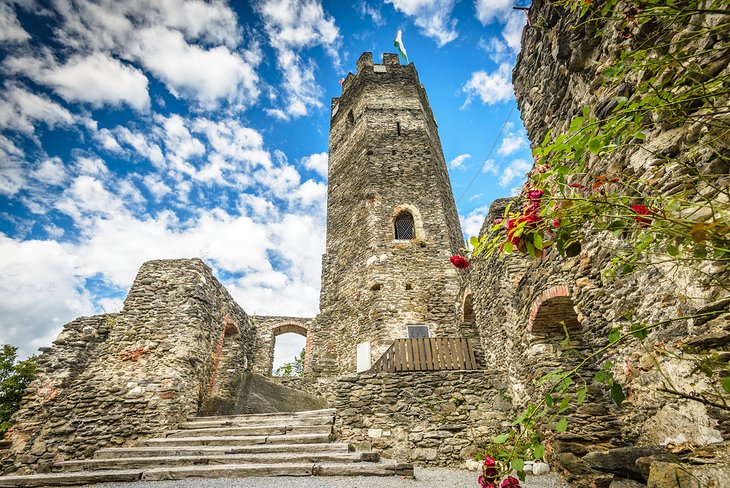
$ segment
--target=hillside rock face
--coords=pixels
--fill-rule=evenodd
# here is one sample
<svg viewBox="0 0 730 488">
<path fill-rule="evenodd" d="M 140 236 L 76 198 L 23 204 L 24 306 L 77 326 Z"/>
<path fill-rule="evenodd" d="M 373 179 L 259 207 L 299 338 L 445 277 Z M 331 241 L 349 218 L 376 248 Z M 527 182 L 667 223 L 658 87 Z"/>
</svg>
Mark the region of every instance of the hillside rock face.
<svg viewBox="0 0 730 488">
<path fill-rule="evenodd" d="M 615 327 L 627 331 L 631 324 L 653 324 L 667 320 L 672 321 L 652 331 L 644 341 L 631 338 L 588 364 L 587 379 L 608 361 L 627 398 L 619 408 L 601 387 L 590 385 L 586 403 L 570 410 L 568 430 L 550 439 L 551 461 L 562 464 L 574 486 L 609 485 L 616 470 L 602 470 L 582 459 L 586 454 L 636 446 L 692 446 L 715 445 L 724 453 L 730 428 L 728 411 L 690 398 L 697 392 L 718 390 L 720 378 L 695 373 L 693 356 L 683 353 L 683 346 L 701 344 L 700 349 L 714 350 L 727 359 L 730 333 L 727 290 L 717 283 L 727 282 L 727 271 L 706 261 L 702 270 L 658 265 L 638 270 L 629 275 L 609 278 L 604 272 L 625 244 L 620 237 L 589 232 L 577 256 L 561 258 L 554 250 L 537 261 L 517 253 L 502 259 L 477 260 L 470 270 L 461 299 L 473 307 L 487 363 L 506 370 L 515 407 L 540 399 L 545 392 L 534 386 L 533 381 L 558 368 L 568 370 L 579 362 L 576 352 L 585 357 L 608 343 L 608 333 Z M 535 0 L 529 13 L 530 23 L 523 33 L 523 44 L 513 76 L 518 105 L 533 147 L 541 143 L 550 129 L 554 136 L 566 132 L 572 120 L 584 110 L 601 119 L 611 112 L 619 95 L 633 101 L 637 84 L 653 75 L 648 69 L 617 84 L 608 82 L 604 71 L 618 60 L 621 50 L 649 39 L 656 47 L 649 50 L 649 56 L 666 54 L 668 42 L 679 42 L 677 37 L 652 32 L 656 25 L 643 25 L 626 34 L 617 23 L 606 22 L 560 8 L 555 2 Z M 693 167 L 724 191 L 710 197 L 727 208 L 727 158 L 717 154 L 704 154 L 695 149 L 698 140 L 708 129 L 690 117 L 685 124 L 650 124 L 643 144 L 588 158 L 581 181 L 589 186 L 601 174 L 650 181 L 653 190 L 671 194 L 684 188 L 690 196 L 703 188 L 686 168 Z M 707 53 L 695 62 L 708 81 L 727 74 L 727 29 L 723 37 L 694 35 L 704 27 L 722 22 L 722 14 L 702 13 L 689 18 L 684 33 L 690 50 Z M 502 217 L 506 202 L 496 201 L 481 232 L 488 233 L 494 219 Z M 565 337 L 560 321 L 569 329 L 574 351 L 560 344 Z M 625 21 L 629 5 L 618 4 L 612 13 Z M 721 314 L 681 320 L 676 318 L 724 310 Z M 618 475 L 635 478 L 636 467 L 630 466 Z M 683 397 L 658 390 L 671 389 L 689 394 Z M 599 11 L 605 2 L 593 2 L 591 7 Z"/>
</svg>

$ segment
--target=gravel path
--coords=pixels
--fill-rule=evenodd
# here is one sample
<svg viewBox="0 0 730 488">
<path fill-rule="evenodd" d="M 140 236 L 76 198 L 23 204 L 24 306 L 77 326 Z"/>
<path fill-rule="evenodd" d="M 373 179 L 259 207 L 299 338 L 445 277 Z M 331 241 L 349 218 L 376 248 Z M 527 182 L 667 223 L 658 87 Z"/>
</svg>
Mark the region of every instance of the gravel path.
<svg viewBox="0 0 730 488">
<path fill-rule="evenodd" d="M 393 477 L 389 478 L 379 477 L 285 477 L 267 478 L 261 477 L 204 479 L 199 478 L 176 481 L 119 483 L 109 483 L 94 485 L 94 488 L 238 488 L 400 488 L 478 488 L 476 472 L 462 470 L 440 469 L 415 469 L 416 479 L 412 480 Z M 566 488 L 570 486 L 557 475 L 549 474 L 548 475 L 528 477 L 523 488 Z"/>
</svg>

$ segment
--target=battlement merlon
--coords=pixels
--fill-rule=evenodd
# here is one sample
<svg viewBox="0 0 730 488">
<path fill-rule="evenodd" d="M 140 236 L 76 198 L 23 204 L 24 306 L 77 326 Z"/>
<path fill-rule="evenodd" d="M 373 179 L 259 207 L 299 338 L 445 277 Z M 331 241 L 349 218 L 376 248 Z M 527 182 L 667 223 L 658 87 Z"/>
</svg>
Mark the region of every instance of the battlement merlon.
<svg viewBox="0 0 730 488">
<path fill-rule="evenodd" d="M 349 103 L 364 86 L 371 83 L 385 84 L 389 83 L 400 84 L 411 84 L 415 85 L 429 120 L 435 120 L 425 89 L 421 83 L 416 68 L 412 62 L 406 65 L 401 65 L 399 55 L 394 53 L 384 53 L 382 57 L 382 64 L 373 64 L 372 52 L 364 52 L 356 62 L 357 74 L 348 73 L 342 84 L 342 95 L 338 97 L 333 97 L 331 103 L 332 110 L 331 115 L 331 123 L 334 124 L 335 120 L 345 112 L 341 108 Z"/>
</svg>

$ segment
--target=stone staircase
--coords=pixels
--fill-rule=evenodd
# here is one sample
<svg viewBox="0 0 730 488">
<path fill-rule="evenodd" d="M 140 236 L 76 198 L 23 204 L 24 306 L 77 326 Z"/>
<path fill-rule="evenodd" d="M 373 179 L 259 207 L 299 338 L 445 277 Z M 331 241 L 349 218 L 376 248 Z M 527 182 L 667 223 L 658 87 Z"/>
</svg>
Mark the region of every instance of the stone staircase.
<svg viewBox="0 0 730 488">
<path fill-rule="evenodd" d="M 91 459 L 55 462 L 50 473 L 44 474 L 0 477 L 0 487 L 64 486 L 108 482 L 175 480 L 198 477 L 213 478 L 224 477 L 271 476 L 413 476 L 412 465 L 381 461 L 377 452 L 355 452 L 349 444 L 333 442 L 334 409 L 301 412 L 193 418 L 161 437 L 149 439 L 137 447 L 99 449 Z"/>
</svg>

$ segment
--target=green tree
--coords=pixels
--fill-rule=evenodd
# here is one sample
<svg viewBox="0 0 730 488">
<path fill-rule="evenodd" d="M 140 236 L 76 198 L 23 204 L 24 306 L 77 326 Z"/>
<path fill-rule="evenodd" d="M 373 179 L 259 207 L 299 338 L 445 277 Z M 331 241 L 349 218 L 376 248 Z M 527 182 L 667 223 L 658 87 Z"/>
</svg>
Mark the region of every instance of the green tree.
<svg viewBox="0 0 730 488">
<path fill-rule="evenodd" d="M 17 361 L 17 347 L 5 344 L 0 352 L 0 438 L 11 427 L 10 418 L 19 408 L 25 390 L 33 379 L 34 379 L 37 367 L 37 359 L 35 355 L 25 360 Z"/>
<path fill-rule="evenodd" d="M 285 364 L 278 368 L 274 372 L 274 376 L 282 376 L 286 377 L 297 376 L 301 376 L 304 370 L 305 349 L 303 348 L 299 355 L 295 357 L 293 361 Z"/>
</svg>

